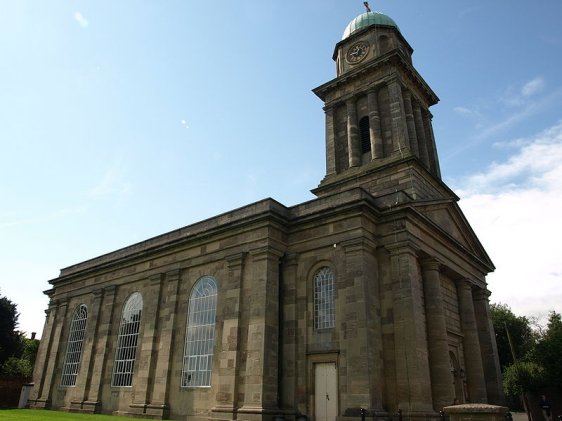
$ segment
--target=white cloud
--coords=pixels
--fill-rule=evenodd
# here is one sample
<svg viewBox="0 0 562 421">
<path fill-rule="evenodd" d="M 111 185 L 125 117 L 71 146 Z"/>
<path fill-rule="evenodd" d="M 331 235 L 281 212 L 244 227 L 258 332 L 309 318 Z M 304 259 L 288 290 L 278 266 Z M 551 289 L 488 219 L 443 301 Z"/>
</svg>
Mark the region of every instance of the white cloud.
<svg viewBox="0 0 562 421">
<path fill-rule="evenodd" d="M 521 90 L 521 94 L 525 97 L 527 97 L 535 94 L 543 90 L 545 84 L 544 80 L 540 77 L 538 77 L 526 83 Z"/>
<path fill-rule="evenodd" d="M 539 93 L 544 90 L 546 83 L 542 77 L 538 76 L 524 83 L 522 87 L 517 89 L 512 86 L 508 87 L 500 99 L 500 102 L 504 105 L 510 108 L 521 107 L 526 107 L 529 103 L 529 97 Z"/>
<path fill-rule="evenodd" d="M 454 107 L 453 110 L 454 112 L 460 115 L 473 115 L 474 113 L 473 111 L 468 108 L 461 106 L 456 106 L 458 107 Z"/>
<path fill-rule="evenodd" d="M 85 28 L 89 26 L 89 21 L 83 16 L 81 12 L 78 11 L 74 13 L 74 18 L 82 28 Z"/>
<path fill-rule="evenodd" d="M 496 266 L 496 271 L 488 276 L 489 287 L 492 292 L 491 301 L 509 304 L 516 314 L 534 316 L 544 319 L 551 309 L 562 313 L 562 284 L 560 275 L 562 271 L 561 247 L 559 243 L 562 238 L 562 161 L 562 122 L 523 142 L 515 154 L 505 161 L 491 165 L 486 171 L 467 178 L 456 190 L 462 198 L 460 204 Z"/>
<path fill-rule="evenodd" d="M 131 185 L 122 179 L 122 171 L 117 164 L 115 166 L 107 170 L 100 181 L 89 191 L 89 196 L 97 197 L 115 194 L 120 195 L 130 195 L 132 191 Z"/>
</svg>

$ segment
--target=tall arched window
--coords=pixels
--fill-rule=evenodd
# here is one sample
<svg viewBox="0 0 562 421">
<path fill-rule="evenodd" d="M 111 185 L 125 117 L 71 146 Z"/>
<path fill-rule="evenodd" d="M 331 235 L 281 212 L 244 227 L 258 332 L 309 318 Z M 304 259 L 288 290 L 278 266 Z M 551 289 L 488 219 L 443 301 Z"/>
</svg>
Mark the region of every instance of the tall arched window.
<svg viewBox="0 0 562 421">
<path fill-rule="evenodd" d="M 333 271 L 328 267 L 323 267 L 317 271 L 314 277 L 314 325 L 315 329 L 320 329 L 335 328 L 335 284 Z"/>
<path fill-rule="evenodd" d="M 366 116 L 361 118 L 359 122 L 359 126 L 361 145 L 361 150 L 362 154 L 366 153 L 371 151 L 370 132 L 370 126 L 369 117 Z"/>
<path fill-rule="evenodd" d="M 65 357 L 63 367 L 61 379 L 61 386 L 75 386 L 80 364 L 82 349 L 85 335 L 85 331 L 87 319 L 87 305 L 81 304 L 76 308 L 71 321 Z"/>
<path fill-rule="evenodd" d="M 132 382 L 140 327 L 143 305 L 143 300 L 140 293 L 136 292 L 130 295 L 123 308 L 117 341 L 117 346 L 112 378 L 112 387 L 132 386 Z"/>
<path fill-rule="evenodd" d="M 189 299 L 187 324 L 181 383 L 182 387 L 203 387 L 211 385 L 212 364 L 214 347 L 217 298 L 217 286 L 213 277 L 205 276 L 198 280 L 193 288 Z"/>
</svg>

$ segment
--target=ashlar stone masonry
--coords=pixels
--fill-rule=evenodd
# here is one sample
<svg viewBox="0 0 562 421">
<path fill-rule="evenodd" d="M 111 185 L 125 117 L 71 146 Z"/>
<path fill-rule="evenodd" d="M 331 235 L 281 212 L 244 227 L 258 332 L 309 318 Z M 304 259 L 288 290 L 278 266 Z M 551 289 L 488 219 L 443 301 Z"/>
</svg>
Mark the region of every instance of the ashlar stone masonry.
<svg viewBox="0 0 562 421">
<path fill-rule="evenodd" d="M 118 414 L 154 419 L 201 420 L 269 420 L 280 417 L 290 421 L 303 416 L 316 421 L 358 419 L 361 408 L 382 419 L 400 410 L 409 417 L 436 418 L 443 407 L 463 403 L 501 404 L 503 400 L 494 334 L 490 319 L 486 274 L 495 268 L 457 204 L 459 199 L 442 181 L 429 108 L 439 100 L 412 65 L 413 50 L 391 18 L 373 11 L 354 18 L 333 51 L 338 76 L 313 91 L 323 101 L 326 119 L 326 176 L 313 191 L 317 199 L 288 208 L 270 198 L 64 269 L 47 292 L 50 300 L 36 366 L 30 407 L 80 412 Z"/>
</svg>

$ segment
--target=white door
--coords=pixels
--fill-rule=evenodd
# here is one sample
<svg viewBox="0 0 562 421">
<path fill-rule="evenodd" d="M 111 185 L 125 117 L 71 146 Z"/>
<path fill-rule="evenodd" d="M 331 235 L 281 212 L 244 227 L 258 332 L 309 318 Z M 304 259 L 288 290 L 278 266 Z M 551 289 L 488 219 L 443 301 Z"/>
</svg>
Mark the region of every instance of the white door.
<svg viewBox="0 0 562 421">
<path fill-rule="evenodd" d="M 315 421 L 335 421 L 338 409 L 337 380 L 337 372 L 335 363 L 319 363 L 315 365 Z"/>
</svg>

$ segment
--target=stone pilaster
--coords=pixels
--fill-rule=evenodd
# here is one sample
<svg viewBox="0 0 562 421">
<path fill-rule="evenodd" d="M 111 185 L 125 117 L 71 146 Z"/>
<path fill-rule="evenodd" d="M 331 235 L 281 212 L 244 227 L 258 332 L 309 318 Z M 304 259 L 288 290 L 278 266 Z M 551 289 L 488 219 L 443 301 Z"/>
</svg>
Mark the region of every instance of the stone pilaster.
<svg viewBox="0 0 562 421">
<path fill-rule="evenodd" d="M 158 359 L 157 359 L 154 371 L 154 379 L 158 381 L 152 382 L 152 389 L 150 403 L 146 409 L 146 413 L 152 416 L 166 418 L 169 407 L 168 400 L 171 376 L 171 372 L 172 350 L 175 345 L 174 336 L 181 337 L 176 330 L 177 311 L 179 299 L 178 293 L 180 274 L 180 270 L 166 272 L 159 314 L 159 338 L 157 348 Z M 183 349 L 180 345 L 178 349 Z"/>
<path fill-rule="evenodd" d="M 347 393 L 340 397 L 343 412 L 350 412 L 365 408 L 376 411 L 383 411 L 382 396 L 384 372 L 380 359 L 382 351 L 382 343 L 380 310 L 381 306 L 379 292 L 377 265 L 375 255 L 375 245 L 370 241 L 364 238 L 359 238 L 341 243 L 345 253 L 345 289 L 338 291 L 344 295 L 341 322 L 343 338 L 342 355 L 345 359 L 347 375 L 345 379 Z"/>
<path fill-rule="evenodd" d="M 150 393 L 155 380 L 154 375 L 154 371 L 158 357 L 157 352 L 157 344 L 159 324 L 160 299 L 164 277 L 164 274 L 157 274 L 149 277 L 149 286 L 143 296 L 144 301 L 143 305 L 142 324 L 143 326 L 136 366 L 135 365 L 136 377 L 132 388 L 133 395 L 132 402 L 130 406 L 133 413 L 145 413 L 150 400 Z"/>
<path fill-rule="evenodd" d="M 107 360 L 111 358 L 107 351 L 109 338 L 112 332 L 112 319 L 114 310 L 116 287 L 113 285 L 104 288 L 98 327 L 97 342 L 95 349 L 95 353 L 88 396 L 87 400 L 83 404 L 83 408 L 90 412 L 96 412 L 101 405 L 103 382 L 102 380 L 106 377 L 105 372 L 111 364 Z"/>
<path fill-rule="evenodd" d="M 419 156 L 418 144 L 417 137 L 417 132 L 415 124 L 412 103 L 412 96 L 410 90 L 403 90 L 403 98 L 405 114 L 407 127 L 410 143 L 410 149 L 414 155 Z"/>
<path fill-rule="evenodd" d="M 430 165 L 428 151 L 426 133 L 424 121 L 422 111 L 420 104 L 416 101 L 413 106 L 414 118 L 416 129 L 416 133 L 418 137 L 418 155 L 427 169 L 430 170 Z"/>
<path fill-rule="evenodd" d="M 409 412 L 422 412 L 433 411 L 432 405 L 431 382 L 427 345 L 427 339 L 423 298 L 422 281 L 417 260 L 417 253 L 414 247 L 407 244 L 399 244 L 392 247 L 387 247 L 391 253 L 391 271 L 393 291 L 393 306 L 396 370 L 396 394 L 395 398 L 397 407 Z"/>
<path fill-rule="evenodd" d="M 30 400 L 30 406 L 40 408 L 48 407 L 50 403 L 42 394 L 49 392 L 44 389 L 48 388 L 48 383 L 46 384 L 46 380 L 47 366 L 50 359 L 52 343 L 53 339 L 55 322 L 57 318 L 57 311 L 58 309 L 56 300 L 51 300 L 48 308 L 45 312 L 46 318 L 37 355 L 33 373 L 35 386 L 32 392 Z"/>
<path fill-rule="evenodd" d="M 355 167 L 361 165 L 361 150 L 356 107 L 355 98 L 351 98 L 346 101 L 347 117 L 347 135 L 348 145 L 349 167 Z"/>
<path fill-rule="evenodd" d="M 459 302 L 459 308 L 461 319 L 461 324 L 464 337 L 463 336 L 464 353 L 466 369 L 466 376 L 470 402 L 475 403 L 486 403 L 487 399 L 486 387 L 482 359 L 473 301 L 472 290 L 471 286 L 468 280 L 461 280 L 457 282 L 457 287 Z"/>
<path fill-rule="evenodd" d="M 440 171 L 439 163 L 437 155 L 436 146 L 434 135 L 432 127 L 432 117 L 431 113 L 427 111 L 424 117 L 424 125 L 426 132 L 427 148 L 431 169 L 431 170 L 435 176 L 439 177 L 441 176 Z"/>
<path fill-rule="evenodd" d="M 92 376 L 93 365 L 94 359 L 93 359 L 95 347 L 98 337 L 98 329 L 101 304 L 103 296 L 103 288 L 93 290 L 91 303 L 88 307 L 88 316 L 86 324 L 86 329 L 81 361 L 79 374 L 77 378 L 77 384 L 73 394 L 73 398 L 71 402 L 71 408 L 74 410 L 84 410 L 83 405 L 87 398 Z"/>
<path fill-rule="evenodd" d="M 247 419 L 254 419 L 257 414 L 278 413 L 278 398 L 279 306 L 279 260 L 282 253 L 267 246 L 251 252 L 251 264 L 247 290 L 249 295 L 244 298 L 249 302 L 250 313 L 248 320 L 246 355 L 246 369 L 244 383 L 244 406 L 238 410 L 239 417 Z"/>
<path fill-rule="evenodd" d="M 388 82 L 388 88 L 390 111 L 392 123 L 392 134 L 394 151 L 398 152 L 401 155 L 405 153 L 404 148 L 409 148 L 409 141 L 403 100 L 401 87 L 397 80 L 394 79 Z"/>
<path fill-rule="evenodd" d="M 242 303 L 241 302 L 245 253 L 237 253 L 226 258 L 228 266 L 228 276 L 225 282 L 225 292 L 222 316 L 223 321 L 222 338 L 218 361 L 218 372 L 219 380 L 215 398 L 216 404 L 212 412 L 225 414 L 214 414 L 215 418 L 225 419 L 226 418 L 235 419 L 237 410 L 239 406 L 240 380 L 240 366 L 242 349 L 240 320 Z"/>
<path fill-rule="evenodd" d="M 285 386 L 280 392 L 281 399 L 280 408 L 291 410 L 296 410 L 298 406 L 297 395 L 298 386 L 297 382 L 298 376 L 298 367 L 297 363 L 299 356 L 297 353 L 297 343 L 299 339 L 298 331 L 297 294 L 297 280 L 298 254 L 289 254 L 283 259 L 283 263 L 281 295 L 280 299 L 282 307 L 282 315 L 281 326 L 283 326 L 282 336 L 282 343 L 280 359 L 284 363 L 280 365 L 282 370 L 280 374 Z"/>
<path fill-rule="evenodd" d="M 379 108 L 376 89 L 372 89 L 368 91 L 368 100 L 369 118 L 371 147 L 372 159 L 383 158 L 384 156 L 384 152 L 381 125 Z"/>
<path fill-rule="evenodd" d="M 335 144 L 334 121 L 334 110 L 332 106 L 323 108 L 325 112 L 326 148 L 326 175 L 328 175 L 336 173 L 336 159 Z"/>
<path fill-rule="evenodd" d="M 424 285 L 424 291 L 427 326 L 428 345 L 431 379 L 431 386 L 433 401 L 433 408 L 437 411 L 441 410 L 444 406 L 448 406 L 454 403 L 455 395 L 454 385 L 450 367 L 450 359 L 449 355 L 445 316 L 441 286 L 440 273 L 440 263 L 432 259 L 422 260 L 422 270 Z"/>
<path fill-rule="evenodd" d="M 503 393 L 501 373 L 494 330 L 489 305 L 489 291 L 482 289 L 478 289 L 473 292 L 474 305 L 477 325 L 478 326 L 479 340 L 482 352 L 483 367 L 486 380 L 486 386 L 488 403 L 498 405 L 505 403 L 505 397 Z"/>
<path fill-rule="evenodd" d="M 52 400 L 52 396 L 53 392 L 56 388 L 55 383 L 57 379 L 57 366 L 60 359 L 64 357 L 63 345 L 61 343 L 68 307 L 68 300 L 57 300 L 56 305 L 56 312 L 54 316 L 52 329 L 48 347 L 48 354 L 46 362 L 44 377 L 42 384 L 41 391 L 37 406 L 49 407 Z"/>
</svg>

